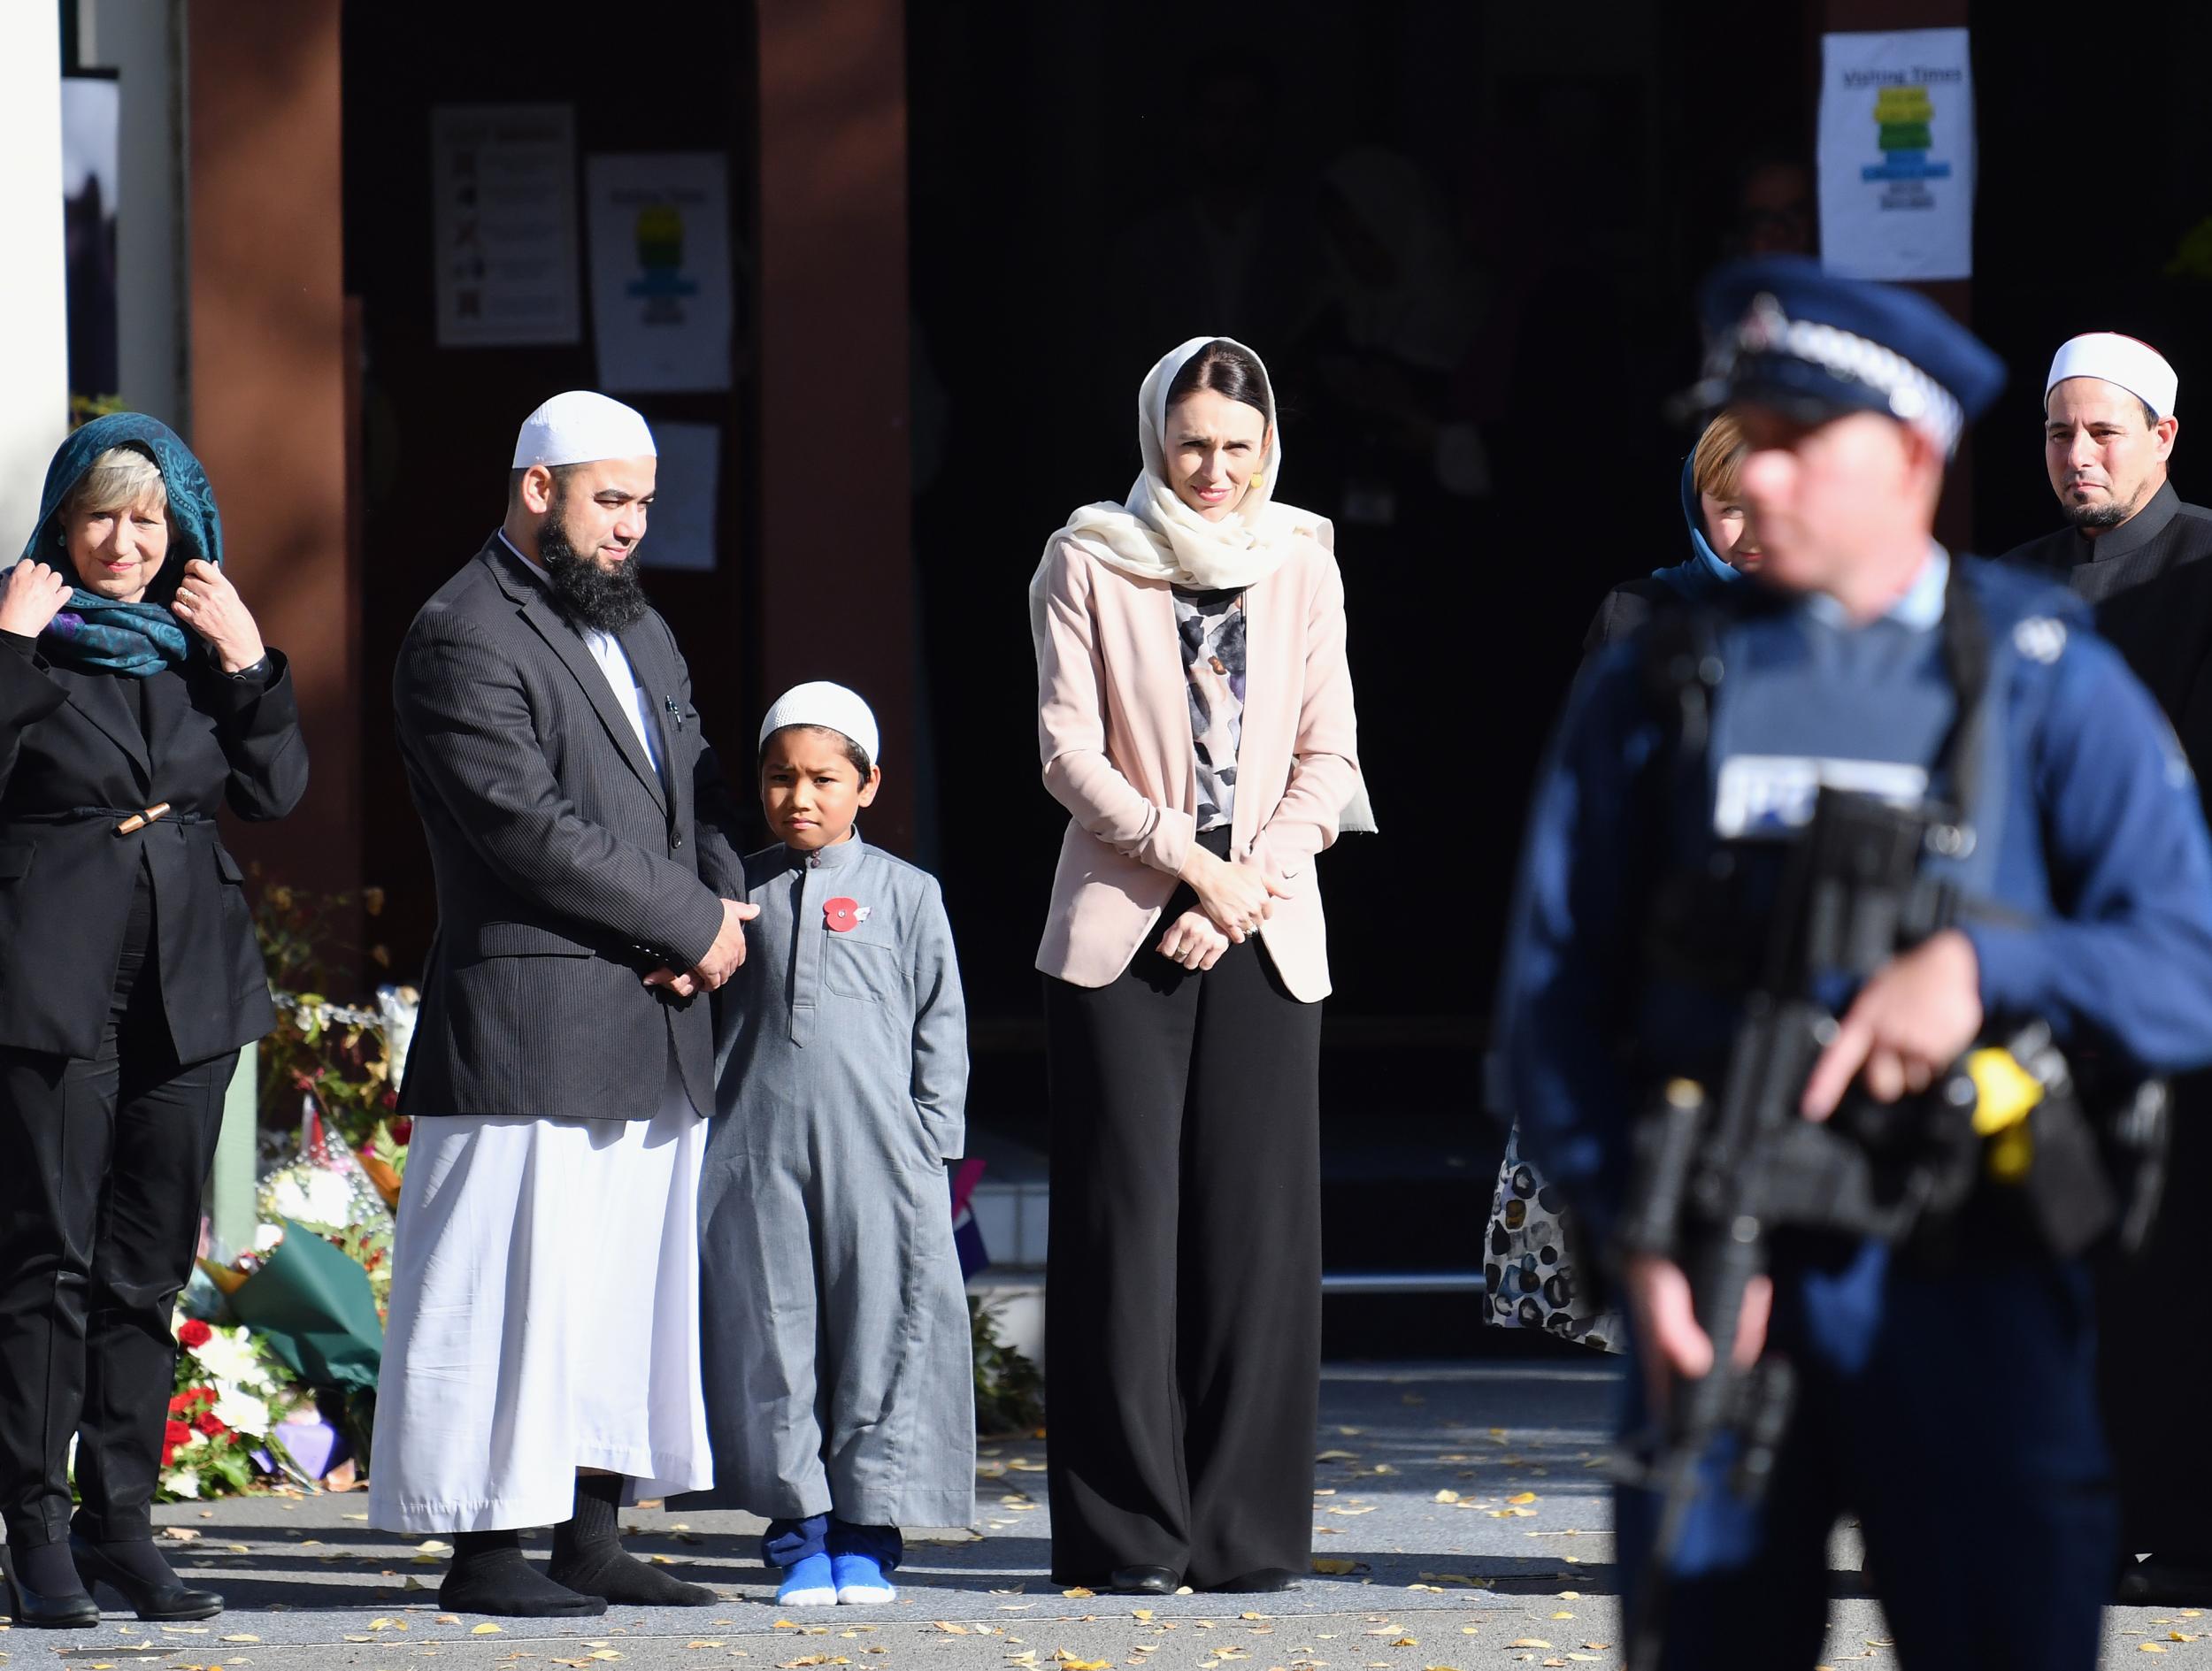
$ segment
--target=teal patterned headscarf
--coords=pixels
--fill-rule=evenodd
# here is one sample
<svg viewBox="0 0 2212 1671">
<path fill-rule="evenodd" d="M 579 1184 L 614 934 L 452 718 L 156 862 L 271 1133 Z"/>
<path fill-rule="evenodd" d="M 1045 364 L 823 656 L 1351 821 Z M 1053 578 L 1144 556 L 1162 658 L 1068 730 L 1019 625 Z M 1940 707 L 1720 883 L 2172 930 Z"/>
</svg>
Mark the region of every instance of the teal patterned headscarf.
<svg viewBox="0 0 2212 1671">
<path fill-rule="evenodd" d="M 41 650 L 52 663 L 79 671 L 144 678 L 185 663 L 191 636 L 168 609 L 187 562 L 198 558 L 220 566 L 221 529 L 212 490 L 197 459 L 175 433 L 155 418 L 134 413 L 114 413 L 94 419 L 73 432 L 55 455 L 45 478 L 38 526 L 23 553 L 23 560 L 39 560 L 67 571 L 61 512 L 71 491 L 102 454 L 125 445 L 149 456 L 160 471 L 166 490 L 169 540 L 166 559 L 139 602 L 115 602 L 78 587 L 41 637 Z"/>
</svg>

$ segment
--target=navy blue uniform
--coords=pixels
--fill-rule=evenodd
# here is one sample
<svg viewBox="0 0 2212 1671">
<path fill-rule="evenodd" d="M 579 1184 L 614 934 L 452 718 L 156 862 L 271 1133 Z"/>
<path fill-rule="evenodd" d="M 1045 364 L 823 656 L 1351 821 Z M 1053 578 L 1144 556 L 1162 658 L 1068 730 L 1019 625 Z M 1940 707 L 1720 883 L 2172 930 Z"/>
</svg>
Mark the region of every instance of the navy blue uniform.
<svg viewBox="0 0 2212 1671">
<path fill-rule="evenodd" d="M 2086 1275 L 2025 1246 L 1985 1250 L 1938 1271 L 1868 1242 L 1778 1248 L 1770 1345 L 1795 1360 L 1801 1389 L 1794 1422 L 1765 1500 L 1748 1507 L 1724 1490 L 1725 1456 L 1716 1456 L 1682 1549 L 1668 1631 L 1668 1664 L 1808 1666 L 1817 1657 L 1825 1604 L 1825 1537 L 1839 1513 L 1856 1512 L 1902 1652 L 1916 1664 L 2091 1667 L 2116 1553 L 2107 1462 L 2096 1420 Z M 1722 601 L 1722 663 L 1701 807 L 1665 805 L 1656 770 L 1668 728 L 1645 683 L 1640 635 L 1601 652 L 1579 679 L 1539 786 L 1502 985 L 1500 1037 L 1526 1148 L 1604 1237 L 1618 1212 L 1630 1164 L 1630 1123 L 1653 1089 L 1635 1064 L 1711 1062 L 1734 1027 L 1726 999 L 1644 977 L 1640 947 L 1658 871 L 1714 840 L 1787 834 L 1823 783 L 1905 798 L 1945 789 L 1931 778 L 1957 706 L 1940 646 L 1947 558 L 1935 550 L 1911 593 L 1884 619 L 1855 627 L 1817 595 L 1778 607 L 1748 586 Z M 2212 854 L 2190 771 L 2155 706 L 2067 594 L 2034 579 L 1970 560 L 1965 579 L 1985 622 L 1993 660 L 1973 853 L 1956 867 L 1961 891 L 2007 908 L 1967 924 L 1992 1035 L 2039 1017 L 2063 1044 L 2104 1050 L 2159 1074 L 2212 1062 Z M 1622 1569 L 1633 1584 L 1654 1529 L 1654 1500 L 1625 1490 L 1618 1505 Z"/>
</svg>

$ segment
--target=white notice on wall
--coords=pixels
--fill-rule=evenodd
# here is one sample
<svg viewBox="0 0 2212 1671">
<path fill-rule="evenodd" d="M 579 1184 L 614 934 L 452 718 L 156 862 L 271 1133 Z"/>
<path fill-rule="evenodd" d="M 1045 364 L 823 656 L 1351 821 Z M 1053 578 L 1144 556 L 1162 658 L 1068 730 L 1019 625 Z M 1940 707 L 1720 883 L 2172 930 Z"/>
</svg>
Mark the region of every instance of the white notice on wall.
<svg viewBox="0 0 2212 1671">
<path fill-rule="evenodd" d="M 638 548 L 638 561 L 645 568 L 710 571 L 717 567 L 716 537 L 721 431 L 710 424 L 661 422 L 652 425 L 657 456 L 654 502 L 649 512 L 647 533 Z"/>
<path fill-rule="evenodd" d="M 1880 280 L 1932 280 L 1970 278 L 1975 165 L 1972 85 L 1967 28 L 1825 34 L 1818 142 L 1820 238 L 1824 267 L 1840 275 Z"/>
<path fill-rule="evenodd" d="M 438 345 L 444 348 L 572 343 L 580 341 L 572 107 L 565 104 L 438 105 L 432 110 L 433 206 Z"/>
<path fill-rule="evenodd" d="M 602 387 L 617 392 L 718 392 L 730 387 L 733 299 L 725 157 L 721 153 L 595 154 L 587 159 L 593 320 Z"/>
</svg>

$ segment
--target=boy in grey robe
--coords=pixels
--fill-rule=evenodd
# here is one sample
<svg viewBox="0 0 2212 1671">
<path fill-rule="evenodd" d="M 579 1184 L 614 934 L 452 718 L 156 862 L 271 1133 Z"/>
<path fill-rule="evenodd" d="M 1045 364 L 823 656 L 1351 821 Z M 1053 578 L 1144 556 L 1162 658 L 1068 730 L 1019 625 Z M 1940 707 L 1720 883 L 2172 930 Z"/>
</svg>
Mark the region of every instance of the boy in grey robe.
<svg viewBox="0 0 2212 1671">
<path fill-rule="evenodd" d="M 716 1486 L 684 1500 L 692 1506 L 740 1507 L 769 1516 L 763 1560 L 784 1572 L 778 1599 L 784 1606 L 890 1601 L 902 1524 L 968 1525 L 973 1515 L 974 1423 L 971 1331 L 952 1230 L 946 1161 L 963 1154 L 967 1058 L 962 987 L 938 884 L 924 871 L 865 845 L 852 826 L 879 783 L 877 724 L 864 701 L 843 686 L 816 682 L 787 692 L 762 724 L 760 778 L 764 811 L 780 844 L 745 859 L 745 901 L 759 905 L 741 971 L 726 990 L 718 1104 L 701 1184 L 702 1343 Z"/>
</svg>

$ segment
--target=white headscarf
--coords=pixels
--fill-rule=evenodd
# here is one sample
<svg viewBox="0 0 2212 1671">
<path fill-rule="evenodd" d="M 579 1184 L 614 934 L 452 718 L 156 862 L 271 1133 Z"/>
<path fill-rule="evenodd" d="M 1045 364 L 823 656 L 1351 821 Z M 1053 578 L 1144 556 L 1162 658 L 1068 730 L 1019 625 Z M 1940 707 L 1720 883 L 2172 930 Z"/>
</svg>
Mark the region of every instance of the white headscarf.
<svg viewBox="0 0 2212 1671">
<path fill-rule="evenodd" d="M 1208 590 L 1244 588 L 1264 578 L 1279 565 L 1294 534 L 1303 533 L 1333 548 L 1333 531 L 1327 518 L 1271 500 L 1282 463 L 1282 442 L 1269 382 L 1268 444 L 1236 510 L 1217 521 L 1208 520 L 1182 501 L 1165 477 L 1165 426 L 1169 390 L 1184 365 L 1211 343 L 1222 341 L 1251 355 L 1251 349 L 1226 337 L 1201 336 L 1189 339 L 1158 362 L 1144 379 L 1138 396 L 1138 433 L 1143 468 L 1124 502 L 1102 502 L 1081 507 L 1049 540 L 1031 590 L 1033 625 L 1041 631 L 1046 571 L 1056 546 L 1068 540 L 1097 560 L 1135 577 Z"/>
<path fill-rule="evenodd" d="M 1333 551 L 1333 525 L 1316 513 L 1272 501 L 1272 490 L 1280 475 L 1283 452 L 1271 379 L 1267 379 L 1268 444 L 1236 510 L 1217 522 L 1206 519 L 1182 501 L 1165 477 L 1165 428 L 1169 391 L 1180 370 L 1201 351 L 1217 341 L 1240 349 L 1266 372 L 1256 352 L 1232 338 L 1205 334 L 1187 340 L 1156 363 L 1140 386 L 1137 427 L 1143 468 L 1124 502 L 1101 502 L 1082 507 L 1048 540 L 1028 592 L 1033 638 L 1041 658 L 1048 576 L 1055 552 L 1066 540 L 1099 561 L 1133 577 L 1208 590 L 1240 589 L 1263 579 L 1280 565 L 1293 538 L 1302 534 Z M 1340 816 L 1340 831 L 1371 832 L 1376 828 L 1363 782 Z"/>
</svg>

